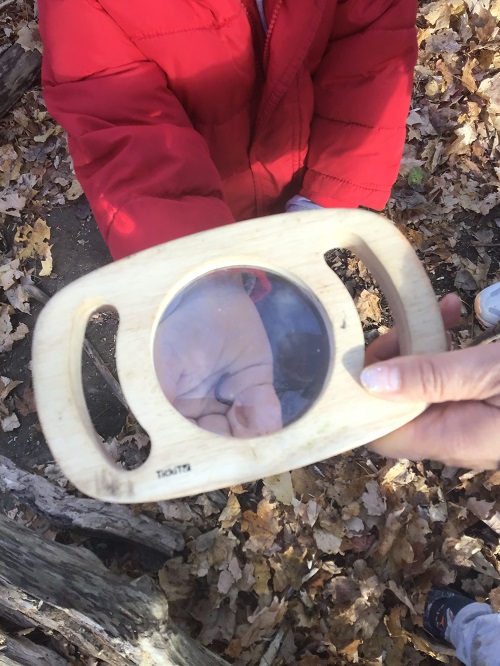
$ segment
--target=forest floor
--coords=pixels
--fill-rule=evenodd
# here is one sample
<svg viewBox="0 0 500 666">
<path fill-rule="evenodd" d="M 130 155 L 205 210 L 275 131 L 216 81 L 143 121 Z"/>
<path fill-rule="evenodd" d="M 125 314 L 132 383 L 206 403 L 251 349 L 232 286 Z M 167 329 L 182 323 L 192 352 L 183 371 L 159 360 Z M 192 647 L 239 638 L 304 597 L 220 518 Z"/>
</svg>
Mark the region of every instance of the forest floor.
<svg viewBox="0 0 500 666">
<path fill-rule="evenodd" d="M 167 560 L 149 559 L 132 545 L 77 536 L 46 527 L 48 538 L 92 548 L 109 567 L 136 576 L 147 573 L 156 577 L 169 598 L 172 617 L 194 637 L 232 663 L 313 666 L 321 664 L 348 665 L 426 666 L 437 663 L 458 664 L 451 650 L 435 645 L 421 628 L 424 597 L 433 584 L 452 584 L 500 610 L 500 472 L 472 472 L 431 462 L 389 461 L 360 449 L 290 473 L 208 495 L 139 506 L 135 509 L 182 530 L 186 538 L 186 550 Z M 418 252 L 438 296 L 456 290 L 463 300 L 463 318 L 454 335 L 455 346 L 463 346 L 480 331 L 471 310 L 475 293 L 500 277 L 500 0 L 439 0 L 421 3 L 418 18 L 420 53 L 401 172 L 385 213 L 409 239 Z M 41 306 L 27 293 L 32 283 L 50 295 L 78 277 L 111 261 L 72 169 L 65 134 L 47 113 L 39 87 L 28 92 L 0 123 L 0 452 L 22 467 L 42 475 L 76 493 L 54 463 L 38 422 L 31 383 L 30 351 L 33 328 Z M 84 379 L 90 412 L 108 450 L 116 456 L 145 445 L 143 432 L 107 388 L 89 360 L 84 360 Z M 392 322 L 377 285 L 356 257 L 332 253 L 329 263 L 340 271 L 354 296 L 368 340 L 387 331 Z M 0 52 L 19 38 L 27 49 L 40 48 L 33 3 L 17 0 L 3 9 L 0 18 Z M 89 335 L 113 370 L 113 343 L 117 324 L 112 315 L 100 313 L 88 324 Z M 4 500 L 4 510 L 24 524 L 41 529 L 45 521 L 24 505 Z M 56 638 L 49 639 L 70 663 L 89 665 L 97 663 Z"/>
</svg>

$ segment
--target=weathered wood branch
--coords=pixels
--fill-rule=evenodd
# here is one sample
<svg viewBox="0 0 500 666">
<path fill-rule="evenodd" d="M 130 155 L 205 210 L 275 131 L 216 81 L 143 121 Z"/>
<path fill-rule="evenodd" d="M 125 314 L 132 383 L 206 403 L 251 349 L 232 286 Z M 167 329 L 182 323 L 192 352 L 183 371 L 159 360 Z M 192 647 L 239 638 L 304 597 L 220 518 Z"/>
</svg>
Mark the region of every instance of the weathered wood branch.
<svg viewBox="0 0 500 666">
<path fill-rule="evenodd" d="M 4 609 L 20 613 L 35 625 L 46 631 L 58 633 L 85 653 L 114 666 L 227 666 L 227 662 L 212 654 L 188 637 L 169 621 L 167 599 L 147 576 L 132 582 L 125 577 L 111 574 L 91 552 L 81 548 L 66 546 L 44 540 L 29 529 L 5 517 L 0 515 L 0 616 Z"/>
<path fill-rule="evenodd" d="M 0 119 L 19 101 L 23 94 L 33 86 L 39 77 L 42 56 L 38 50 L 26 51 L 18 44 L 14 44 L 0 55 Z"/>
<path fill-rule="evenodd" d="M 69 666 L 69 662 L 51 649 L 37 645 L 25 638 L 16 638 L 9 635 L 0 629 L 0 664 L 7 666 L 13 665 L 32 666 Z"/>
<path fill-rule="evenodd" d="M 118 381 L 109 369 L 103 359 L 87 337 L 85 336 L 83 346 L 84 350 L 93 362 L 97 370 L 108 386 L 113 394 L 122 404 L 128 410 L 130 410 L 120 385 Z M 24 288 L 29 295 L 39 302 L 45 305 L 51 298 L 46 293 L 35 285 L 28 284 Z"/>
<path fill-rule="evenodd" d="M 0 456 L 0 492 L 14 496 L 20 501 L 46 516 L 51 523 L 61 529 L 81 530 L 129 540 L 151 548 L 170 556 L 176 551 L 182 550 L 184 546 L 184 538 L 180 532 L 164 524 L 159 523 L 146 516 L 134 513 L 128 506 L 108 503 L 92 499 L 72 497 L 62 488 L 51 483 L 42 477 L 22 470 L 4 456 Z"/>
</svg>

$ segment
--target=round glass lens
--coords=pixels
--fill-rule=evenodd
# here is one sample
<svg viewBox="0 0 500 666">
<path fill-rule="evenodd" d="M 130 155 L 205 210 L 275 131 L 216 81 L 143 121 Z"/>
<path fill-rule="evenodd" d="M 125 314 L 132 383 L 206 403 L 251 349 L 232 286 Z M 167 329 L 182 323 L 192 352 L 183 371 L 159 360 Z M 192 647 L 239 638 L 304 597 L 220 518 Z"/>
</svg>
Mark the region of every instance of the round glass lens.
<svg viewBox="0 0 500 666">
<path fill-rule="evenodd" d="M 311 297 L 302 288 L 278 274 L 248 267 L 237 267 L 207 273 L 184 288 L 168 306 L 160 319 L 154 338 L 154 362 L 158 379 L 167 398 L 182 415 L 209 431 L 237 437 L 253 437 L 272 433 L 300 418 L 312 405 L 322 390 L 330 366 L 331 354 L 329 337 L 323 316 Z"/>
</svg>

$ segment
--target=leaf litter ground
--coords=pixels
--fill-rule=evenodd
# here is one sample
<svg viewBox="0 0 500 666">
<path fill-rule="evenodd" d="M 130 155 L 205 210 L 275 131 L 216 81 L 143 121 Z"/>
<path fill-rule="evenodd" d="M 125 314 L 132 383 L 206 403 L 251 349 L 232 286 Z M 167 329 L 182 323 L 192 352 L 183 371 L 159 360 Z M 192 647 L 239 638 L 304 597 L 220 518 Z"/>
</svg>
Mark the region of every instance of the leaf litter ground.
<svg viewBox="0 0 500 666">
<path fill-rule="evenodd" d="M 320 664 L 404 665 L 457 664 L 452 651 L 432 643 L 420 627 L 425 594 L 433 584 L 454 584 L 500 611 L 500 472 L 469 472 L 430 462 L 386 461 L 362 449 L 300 470 L 250 484 L 192 498 L 140 506 L 135 509 L 182 530 L 186 538 L 186 550 L 164 563 L 133 546 L 79 537 L 77 542 L 93 549 L 111 567 L 135 576 L 148 573 L 157 577 L 170 602 L 172 616 L 186 631 L 232 663 L 313 666 Z M 456 346 L 464 345 L 479 332 L 471 307 L 475 293 L 500 277 L 500 173 L 499 162 L 500 98 L 500 0 L 439 0 L 420 3 L 418 22 L 420 55 L 401 171 L 386 213 L 415 246 L 439 296 L 456 289 L 463 299 L 463 319 L 453 336 Z M 92 246 L 95 229 L 77 240 L 46 221 L 62 210 L 68 225 L 92 224 L 69 158 L 65 135 L 47 113 L 39 89 L 30 91 L 0 124 L 0 360 L 10 375 L 0 377 L 0 435 L 3 449 L 21 465 L 35 470 L 76 493 L 50 460 L 37 422 L 26 352 L 37 309 L 29 294 L 29 285 L 36 284 L 48 293 L 74 278 L 61 259 L 77 242 L 81 256 Z M 341 274 L 358 307 L 368 341 L 388 330 L 392 320 L 377 285 L 357 258 L 334 250 L 328 257 L 329 264 Z M 37 48 L 36 12 L 32 4 L 18 0 L 5 8 L 0 19 L 0 53 L 18 38 L 28 48 Z M 105 446 L 114 457 L 132 466 L 149 443 L 131 416 L 121 413 L 108 429 Z M 11 501 L 5 509 L 13 518 L 36 528 L 44 527 L 47 537 L 67 543 L 78 537 L 52 529 L 30 509 Z M 97 663 L 62 641 L 53 640 L 61 654 L 81 665 Z M 111 330 L 109 321 L 101 316 L 95 323 L 100 339 Z M 61 263 L 53 262 L 52 249 L 60 243 Z M 109 260 L 103 251 L 99 262 Z"/>
</svg>

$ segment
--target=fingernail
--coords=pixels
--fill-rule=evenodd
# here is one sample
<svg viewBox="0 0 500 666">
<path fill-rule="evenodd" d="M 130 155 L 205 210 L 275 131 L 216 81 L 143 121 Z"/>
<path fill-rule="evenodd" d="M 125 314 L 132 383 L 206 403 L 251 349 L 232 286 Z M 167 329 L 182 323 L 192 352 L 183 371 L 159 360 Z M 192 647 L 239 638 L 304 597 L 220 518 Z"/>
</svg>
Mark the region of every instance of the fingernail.
<svg viewBox="0 0 500 666">
<path fill-rule="evenodd" d="M 369 366 L 363 370 L 360 377 L 362 385 L 367 389 L 374 392 L 393 393 L 401 390 L 401 376 L 398 368 L 393 366 L 384 366 Z"/>
</svg>

